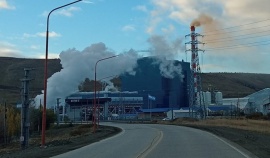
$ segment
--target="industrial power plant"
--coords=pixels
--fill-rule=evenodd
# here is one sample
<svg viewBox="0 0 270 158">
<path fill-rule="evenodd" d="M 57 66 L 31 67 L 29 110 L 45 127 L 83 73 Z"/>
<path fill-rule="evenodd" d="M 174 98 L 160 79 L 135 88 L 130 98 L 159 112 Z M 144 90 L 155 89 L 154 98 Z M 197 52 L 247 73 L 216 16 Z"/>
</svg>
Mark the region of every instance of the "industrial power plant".
<svg viewBox="0 0 270 158">
<path fill-rule="evenodd" d="M 191 52 L 191 59 L 190 63 L 185 61 L 171 60 L 164 59 L 171 67 L 176 67 L 173 71 L 168 67 L 163 71 L 170 71 L 170 76 L 166 75 L 160 69 L 162 62 L 155 56 L 145 57 L 137 59 L 137 67 L 133 70 L 137 73 L 133 74 L 125 73 L 118 76 L 121 82 L 121 86 L 112 91 L 85 92 L 76 92 L 66 97 L 65 101 L 65 105 L 61 113 L 62 116 L 67 116 L 70 120 L 79 121 L 99 120 L 132 119 L 174 119 L 180 117 L 190 117 L 203 119 L 210 116 L 223 115 L 238 115 L 240 111 L 245 113 L 260 112 L 267 115 L 269 106 L 269 99 L 267 99 L 270 93 L 269 90 L 265 90 L 261 93 L 259 92 L 243 98 L 229 98 L 223 99 L 222 92 L 216 90 L 214 91 L 209 90 L 203 91 L 201 83 L 201 71 L 198 52 L 202 50 L 198 46 L 203 43 L 198 40 L 201 35 L 195 32 L 195 27 L 191 25 L 191 33 L 185 36 L 190 38 L 190 41 L 185 43 L 187 46 L 186 52 Z M 255 101 L 254 95 L 259 96 L 263 95 L 266 99 L 262 102 Z"/>
<path fill-rule="evenodd" d="M 144 116 L 145 113 L 156 115 L 160 114 L 159 119 L 164 117 L 163 113 L 171 109 L 179 109 L 182 107 L 189 107 L 189 89 L 188 89 L 190 82 L 190 64 L 183 61 L 170 61 L 175 66 L 181 67 L 182 75 L 177 72 L 172 72 L 175 76 L 172 78 L 167 78 L 160 74 L 159 63 L 157 63 L 155 58 L 146 57 L 137 60 L 136 74 L 132 75 L 127 73 L 120 76 L 119 77 L 121 81 L 121 91 L 109 92 L 111 91 L 102 91 L 97 93 L 98 114 L 101 120 L 105 119 L 138 118 L 144 118 L 149 116 Z M 92 117 L 92 113 L 94 110 L 94 92 L 77 92 L 67 97 L 65 101 L 67 109 L 67 113 L 70 118 L 75 120 L 88 119 Z"/>
<path fill-rule="evenodd" d="M 85 0 L 52 1 L 51 3 L 40 1 L 16 1 L 0 0 L 1 21 L 0 29 L 0 157 L 47 157 L 64 158 L 74 157 L 123 158 L 197 157 L 201 158 L 218 157 L 222 158 L 259 157 L 270 157 L 270 79 L 269 62 L 270 34 L 269 1 L 219 1 L 177 0 L 113 1 L 99 0 L 95 1 Z"/>
</svg>

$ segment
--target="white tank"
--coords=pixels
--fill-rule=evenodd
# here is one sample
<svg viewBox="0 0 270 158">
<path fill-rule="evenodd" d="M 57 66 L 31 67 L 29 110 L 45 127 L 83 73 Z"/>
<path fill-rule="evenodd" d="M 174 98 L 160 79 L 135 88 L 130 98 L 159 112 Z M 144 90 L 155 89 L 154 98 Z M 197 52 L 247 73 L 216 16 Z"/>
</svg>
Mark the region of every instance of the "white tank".
<svg viewBox="0 0 270 158">
<path fill-rule="evenodd" d="M 215 92 L 215 101 L 217 105 L 222 105 L 223 103 L 222 99 L 223 100 L 222 92 Z"/>
<path fill-rule="evenodd" d="M 206 91 L 204 95 L 204 99 L 206 104 L 209 105 L 211 104 L 211 93 L 208 91 Z"/>
</svg>

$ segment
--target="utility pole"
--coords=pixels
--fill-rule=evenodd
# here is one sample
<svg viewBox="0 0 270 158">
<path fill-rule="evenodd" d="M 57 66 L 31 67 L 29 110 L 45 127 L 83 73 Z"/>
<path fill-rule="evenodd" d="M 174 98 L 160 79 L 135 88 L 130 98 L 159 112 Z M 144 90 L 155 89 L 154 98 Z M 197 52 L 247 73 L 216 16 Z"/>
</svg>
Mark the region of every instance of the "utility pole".
<svg viewBox="0 0 270 158">
<path fill-rule="evenodd" d="M 29 97 L 29 82 L 34 79 L 29 79 L 29 72 L 34 69 L 30 68 L 24 68 L 25 74 L 23 79 L 21 79 L 22 85 L 22 99 L 21 116 L 21 135 L 20 139 L 21 143 L 21 149 L 25 149 L 28 147 L 29 133 L 30 122 L 29 121 L 29 102 L 30 104 Z"/>
<path fill-rule="evenodd" d="M 82 112 L 84 107 L 84 121 L 86 122 L 86 107 L 88 105 L 82 106 Z M 88 100 L 88 99 L 87 99 Z M 87 102 L 88 102 L 88 101 Z"/>
<path fill-rule="evenodd" d="M 6 124 L 7 118 L 7 111 L 6 102 L 5 100 L 4 107 L 4 143 L 6 146 L 7 142 L 6 133 L 7 133 L 6 131 L 7 127 L 6 129 L 7 122 Z"/>
<path fill-rule="evenodd" d="M 60 119 L 59 112 L 59 107 L 60 101 L 58 101 L 62 98 L 57 98 L 57 110 L 56 108 L 57 114 L 57 126 L 59 126 Z"/>
</svg>

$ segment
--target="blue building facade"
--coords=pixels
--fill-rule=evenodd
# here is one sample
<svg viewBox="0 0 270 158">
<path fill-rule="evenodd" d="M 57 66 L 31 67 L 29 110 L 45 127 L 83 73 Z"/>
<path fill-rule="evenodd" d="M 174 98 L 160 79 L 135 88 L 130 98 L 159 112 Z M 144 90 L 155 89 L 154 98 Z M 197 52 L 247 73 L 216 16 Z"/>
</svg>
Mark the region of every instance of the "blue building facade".
<svg viewBox="0 0 270 158">
<path fill-rule="evenodd" d="M 173 78 L 167 78 L 161 75 L 160 64 L 155 58 L 146 57 L 138 60 L 137 62 L 137 66 L 135 69 L 136 74 L 134 75 L 128 74 L 124 74 L 120 76 L 121 80 L 121 91 L 136 91 L 143 96 L 144 100 L 143 109 L 156 108 L 168 108 L 179 109 L 182 107 L 189 107 L 189 87 L 191 78 L 190 63 L 187 62 L 174 60 L 175 61 L 168 61 L 173 63 L 174 66 L 181 66 L 182 70 L 182 75 L 177 75 L 176 71 Z M 156 100 L 148 99 L 148 95 L 155 97 Z"/>
</svg>

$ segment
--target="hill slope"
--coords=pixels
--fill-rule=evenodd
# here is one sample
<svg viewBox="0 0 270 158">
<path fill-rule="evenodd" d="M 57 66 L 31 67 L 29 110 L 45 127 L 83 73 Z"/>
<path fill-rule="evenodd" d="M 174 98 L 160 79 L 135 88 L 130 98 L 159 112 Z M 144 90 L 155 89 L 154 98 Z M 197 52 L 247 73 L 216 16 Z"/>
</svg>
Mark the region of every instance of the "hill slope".
<svg viewBox="0 0 270 158">
<path fill-rule="evenodd" d="M 43 82 L 44 78 L 44 59 L 24 59 L 18 58 L 0 57 L 0 103 L 2 99 L 6 99 L 9 104 L 14 104 L 20 100 L 20 91 L 21 83 L 20 79 L 24 77 L 24 68 L 33 68 L 36 69 L 30 72 L 30 77 L 34 79 L 30 84 L 30 97 L 34 97 L 42 91 L 44 84 Z M 224 97 L 243 97 L 262 89 L 270 87 L 270 74 L 263 74 L 241 73 L 201 73 L 202 85 L 204 92 L 210 88 L 218 90 L 222 92 Z M 62 67 L 59 59 L 50 59 L 48 62 L 48 76 L 50 76 L 54 73 L 60 71 Z"/>
<path fill-rule="evenodd" d="M 232 97 L 244 97 L 257 91 L 261 90 L 265 88 L 269 88 L 270 86 L 270 74 L 264 74 L 244 73 L 205 73 L 201 75 L 202 81 L 202 86 L 204 91 L 208 90 L 208 88 L 213 88 L 222 92 L 223 93 L 223 97 L 227 98 Z"/>
<path fill-rule="evenodd" d="M 20 101 L 20 89 L 22 86 L 22 84 L 20 80 L 24 77 L 24 68 L 32 68 L 36 69 L 32 71 L 30 73 L 30 78 L 34 79 L 30 82 L 30 97 L 34 97 L 38 94 L 40 93 L 43 88 L 44 84 L 43 82 L 44 78 L 44 59 L 28 59 L 4 57 L 0 57 L 0 103 L 4 100 L 11 104 L 15 104 L 16 102 Z M 59 59 L 50 59 L 48 62 L 48 76 L 50 76 L 54 73 L 61 70 L 61 66 L 60 61 Z"/>
</svg>

